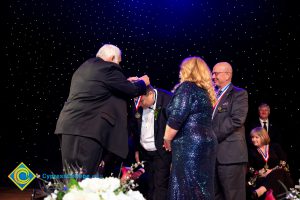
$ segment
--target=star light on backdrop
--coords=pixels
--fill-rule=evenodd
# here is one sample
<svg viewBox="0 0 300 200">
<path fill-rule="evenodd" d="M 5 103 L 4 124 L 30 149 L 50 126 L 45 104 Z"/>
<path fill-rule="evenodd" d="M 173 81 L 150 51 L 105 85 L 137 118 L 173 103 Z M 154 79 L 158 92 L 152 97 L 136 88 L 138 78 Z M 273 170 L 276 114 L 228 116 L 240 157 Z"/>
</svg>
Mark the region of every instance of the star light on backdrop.
<svg viewBox="0 0 300 200">
<path fill-rule="evenodd" d="M 296 83 L 300 73 L 299 56 L 294 48 L 299 47 L 299 14 L 293 6 L 282 0 L 223 1 L 179 0 L 137 0 L 111 1 L 95 0 L 73 1 L 69 0 L 55 1 L 13 0 L 8 3 L 4 18 L 5 35 L 2 47 L 5 58 L 5 70 L 4 85 L 5 97 L 4 101 L 5 117 L 3 133 L 0 137 L 0 144 L 6 153 L 1 159 L 5 161 L 7 171 L 21 161 L 26 162 L 31 169 L 37 171 L 60 168 L 59 142 L 54 133 L 56 120 L 67 97 L 72 74 L 84 60 L 94 56 L 102 44 L 109 43 L 117 45 L 123 52 L 122 66 L 128 76 L 140 76 L 145 73 L 149 75 L 153 85 L 170 90 L 178 81 L 178 67 L 184 58 L 195 55 L 201 56 L 212 67 L 216 62 L 225 61 L 232 63 L 234 70 L 233 84 L 248 89 L 249 95 L 249 118 L 256 115 L 257 107 L 262 101 L 270 104 L 273 116 L 279 119 L 285 135 L 284 143 L 290 157 L 297 155 L 299 146 L 295 140 L 299 123 L 299 91 Z M 299 169 L 299 159 L 290 163 Z"/>
</svg>

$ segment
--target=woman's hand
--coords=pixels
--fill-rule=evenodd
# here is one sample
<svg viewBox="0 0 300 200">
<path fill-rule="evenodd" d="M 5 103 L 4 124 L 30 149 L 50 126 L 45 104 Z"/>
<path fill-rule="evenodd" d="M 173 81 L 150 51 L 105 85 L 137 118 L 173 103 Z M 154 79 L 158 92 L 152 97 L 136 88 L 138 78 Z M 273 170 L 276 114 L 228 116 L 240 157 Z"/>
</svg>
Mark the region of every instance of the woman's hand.
<svg viewBox="0 0 300 200">
<path fill-rule="evenodd" d="M 172 150 L 171 147 L 171 140 L 168 140 L 164 139 L 164 142 L 163 147 L 164 147 L 166 151 L 171 151 Z"/>
<path fill-rule="evenodd" d="M 263 168 L 259 170 L 259 176 L 261 177 L 265 177 L 273 170 L 271 169 L 267 169 Z"/>
<path fill-rule="evenodd" d="M 164 136 L 164 142 L 163 147 L 167 150 L 165 151 L 169 151 L 173 150 L 171 148 L 171 142 L 177 133 L 179 131 L 172 128 L 168 125 L 166 125 L 166 128 Z"/>
<path fill-rule="evenodd" d="M 272 169 L 267 169 L 266 172 L 261 176 L 264 177 L 268 176 L 269 173 L 272 172 Z"/>
</svg>

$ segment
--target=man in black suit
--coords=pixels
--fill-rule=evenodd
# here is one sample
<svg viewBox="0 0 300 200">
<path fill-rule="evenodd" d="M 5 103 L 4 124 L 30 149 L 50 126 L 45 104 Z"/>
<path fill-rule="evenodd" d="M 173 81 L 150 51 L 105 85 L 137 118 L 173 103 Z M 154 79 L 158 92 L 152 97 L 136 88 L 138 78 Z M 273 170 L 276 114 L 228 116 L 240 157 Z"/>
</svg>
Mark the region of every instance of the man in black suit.
<svg viewBox="0 0 300 200">
<path fill-rule="evenodd" d="M 64 165 L 83 168 L 83 173 L 89 175 L 93 175 L 97 173 L 98 167 L 101 161 L 103 148 L 123 158 L 127 157 L 128 149 L 127 116 L 127 108 L 126 100 L 130 98 L 144 94 L 146 90 L 146 85 L 150 84 L 148 76 L 144 76 L 139 79 L 132 77 L 127 80 L 123 74 L 119 65 L 121 61 L 121 52 L 119 48 L 113 45 L 107 44 L 100 48 L 95 58 L 92 58 L 83 63 L 75 72 L 72 78 L 69 96 L 61 112 L 57 122 L 55 133 L 60 136 L 62 159 Z"/>
<path fill-rule="evenodd" d="M 218 100 L 214 107 L 212 123 L 214 131 L 218 139 L 217 156 L 216 166 L 215 199 L 219 200 L 223 199 L 228 200 L 246 200 L 246 168 L 248 159 L 244 125 L 248 110 L 248 95 L 246 90 L 236 87 L 231 83 L 232 75 L 232 68 L 230 64 L 226 62 L 220 62 L 215 65 L 213 69 L 212 76 L 214 82 L 218 88 L 217 94 Z"/>
<path fill-rule="evenodd" d="M 166 108 L 171 98 L 172 93 L 161 89 L 154 89 L 150 84 L 147 88 L 147 93 L 141 97 L 140 109 L 138 111 L 135 116 L 137 121 L 137 128 L 135 140 L 136 148 L 135 157 L 137 162 L 145 161 L 145 168 L 147 181 L 146 194 L 148 200 L 166 200 L 167 198 L 168 185 L 170 172 L 171 157 L 171 153 L 163 149 L 163 138 L 165 130 L 167 118 L 166 113 Z"/>
<path fill-rule="evenodd" d="M 246 134 L 249 136 L 250 143 L 252 141 L 249 135 L 252 129 L 258 127 L 262 127 L 266 129 L 270 138 L 271 142 L 270 140 L 271 143 L 276 143 L 281 144 L 281 134 L 279 128 L 273 122 L 269 117 L 270 115 L 270 107 L 269 105 L 265 103 L 261 103 L 258 108 L 258 118 L 257 118 L 250 123 L 250 128 L 249 133 Z"/>
</svg>

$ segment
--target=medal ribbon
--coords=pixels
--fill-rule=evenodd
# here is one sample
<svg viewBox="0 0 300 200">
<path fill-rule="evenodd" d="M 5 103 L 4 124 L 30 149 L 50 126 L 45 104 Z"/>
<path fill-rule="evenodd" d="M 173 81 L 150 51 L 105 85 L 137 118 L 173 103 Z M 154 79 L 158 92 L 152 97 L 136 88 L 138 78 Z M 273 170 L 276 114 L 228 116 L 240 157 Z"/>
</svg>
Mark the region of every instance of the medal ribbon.
<svg viewBox="0 0 300 200">
<path fill-rule="evenodd" d="M 267 162 L 269 158 L 269 145 L 265 145 L 265 149 L 263 150 L 266 152 L 264 152 L 259 148 L 257 148 L 258 151 L 262 156 L 266 163 L 267 163 Z"/>
<path fill-rule="evenodd" d="M 215 108 L 219 103 L 221 99 L 225 93 L 226 90 L 223 92 L 222 93 L 219 98 L 218 98 L 216 103 L 214 104 L 213 109 L 215 109 Z"/>
<path fill-rule="evenodd" d="M 139 96 L 135 102 L 135 106 L 136 110 L 137 111 L 140 105 L 141 99 L 142 96 Z"/>
<path fill-rule="evenodd" d="M 213 106 L 213 111 L 212 118 L 213 118 L 216 108 L 223 96 L 226 92 L 230 85 L 229 83 L 223 90 L 221 94 L 217 100 L 217 101 Z"/>
</svg>

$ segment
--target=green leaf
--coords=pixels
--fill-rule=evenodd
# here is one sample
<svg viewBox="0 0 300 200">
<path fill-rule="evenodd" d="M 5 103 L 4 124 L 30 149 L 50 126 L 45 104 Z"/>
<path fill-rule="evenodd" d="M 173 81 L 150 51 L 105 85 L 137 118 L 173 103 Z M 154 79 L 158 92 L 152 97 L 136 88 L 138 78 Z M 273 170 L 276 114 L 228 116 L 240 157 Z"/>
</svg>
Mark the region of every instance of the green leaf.
<svg viewBox="0 0 300 200">
<path fill-rule="evenodd" d="M 83 190 L 80 186 L 76 179 L 72 178 L 71 178 L 68 184 L 68 188 L 71 188 L 69 189 L 73 188 L 77 188 L 79 190 Z"/>
<path fill-rule="evenodd" d="M 61 191 L 59 191 L 57 195 L 57 200 L 62 200 L 64 195 L 65 195 L 65 193 Z"/>
</svg>

